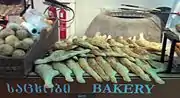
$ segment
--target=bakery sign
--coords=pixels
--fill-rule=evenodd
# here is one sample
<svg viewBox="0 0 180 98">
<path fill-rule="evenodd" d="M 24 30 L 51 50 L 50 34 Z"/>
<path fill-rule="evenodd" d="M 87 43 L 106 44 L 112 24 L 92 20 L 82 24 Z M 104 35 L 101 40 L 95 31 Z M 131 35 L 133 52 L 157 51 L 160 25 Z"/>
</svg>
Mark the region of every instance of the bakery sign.
<svg viewBox="0 0 180 98">
<path fill-rule="evenodd" d="M 117 94 L 152 94 L 152 89 L 153 89 L 155 85 L 147 84 L 102 84 L 96 83 L 91 85 L 91 92 L 88 93 L 96 93 Z M 48 89 L 41 85 L 36 83 L 32 84 L 28 83 L 29 84 L 17 84 L 14 86 L 8 83 L 6 83 L 7 92 L 10 93 L 17 93 L 21 94 L 24 93 L 28 94 L 43 93 L 55 93 L 59 94 L 61 93 L 65 94 L 72 93 L 73 91 L 71 92 L 71 85 L 69 84 L 61 84 L 55 83 L 55 87 L 50 89 Z"/>
<path fill-rule="evenodd" d="M 24 97 L 31 98 L 34 96 L 36 97 L 49 98 L 96 98 L 109 98 L 111 95 L 111 98 L 120 98 L 118 97 L 125 98 L 129 98 L 134 96 L 136 98 L 153 98 L 157 98 L 161 97 L 166 98 L 179 98 L 179 93 L 178 89 L 180 89 L 180 85 L 177 84 L 180 83 L 180 78 L 165 78 L 166 84 L 161 85 L 151 82 L 145 82 L 138 78 L 134 78 L 132 82 L 128 83 L 123 82 L 122 79 L 118 79 L 119 82 L 117 84 L 102 82 L 104 83 L 98 83 L 92 78 L 87 78 L 87 83 L 83 84 L 77 83 L 76 82 L 68 83 L 62 78 L 55 78 L 53 82 L 54 86 L 54 88 L 49 88 L 49 89 L 44 87 L 43 82 L 40 78 L 28 78 L 26 79 L 15 79 L 17 80 L 11 79 L 7 80 L 3 79 L 0 80 L 0 85 L 1 89 L 0 90 L 3 96 L 7 98 L 13 98 L 15 97 L 20 98 Z M 36 96 L 36 95 L 40 95 L 41 96 Z"/>
</svg>

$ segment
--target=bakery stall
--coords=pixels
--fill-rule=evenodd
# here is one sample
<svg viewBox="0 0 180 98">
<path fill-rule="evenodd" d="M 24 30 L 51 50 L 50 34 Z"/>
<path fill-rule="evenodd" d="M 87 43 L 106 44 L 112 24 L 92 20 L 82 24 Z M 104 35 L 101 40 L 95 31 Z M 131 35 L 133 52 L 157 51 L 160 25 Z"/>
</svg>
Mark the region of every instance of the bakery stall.
<svg viewBox="0 0 180 98">
<path fill-rule="evenodd" d="M 17 98 L 25 97 L 29 98 L 34 97 L 48 98 L 52 97 L 56 98 L 60 97 L 65 98 L 120 98 L 118 97 L 127 98 L 156 98 L 160 97 L 167 98 L 171 97 L 178 98 L 180 86 L 177 84 L 180 82 L 179 63 L 178 49 L 179 39 L 178 34 L 180 26 L 177 22 L 171 22 L 174 18 L 173 15 L 179 18 L 179 12 L 174 10 L 178 6 L 179 0 L 175 3 L 174 8 L 147 8 L 140 6 L 128 4 L 122 4 L 120 9 L 103 9 L 92 21 L 88 27 L 84 35 L 80 36 L 75 35 L 70 37 L 66 35 L 66 22 L 73 21 L 76 16 L 76 11 L 69 7 L 67 2 L 63 1 L 49 0 L 44 0 L 43 3 L 49 7 L 43 12 L 37 11 L 33 4 L 34 4 L 33 0 L 28 1 L 24 1 L 24 9 L 19 12 L 12 8 L 12 6 L 16 8 L 15 3 L 5 4 L 4 2 L 0 2 L 0 7 L 5 6 L 11 9 L 4 14 L 7 11 L 0 11 L 2 17 L 10 17 L 5 20 L 5 18 L 1 18 L 7 23 L 3 23 L 0 33 L 0 84 L 2 96 L 8 98 L 19 97 Z M 65 15 L 64 11 L 69 11 L 73 13 L 72 18 L 65 20 L 66 18 L 58 16 L 57 12 L 60 12 L 60 16 Z M 14 13 L 14 10 L 20 14 L 8 14 L 10 13 Z M 171 45 L 166 41 L 170 39 Z"/>
</svg>

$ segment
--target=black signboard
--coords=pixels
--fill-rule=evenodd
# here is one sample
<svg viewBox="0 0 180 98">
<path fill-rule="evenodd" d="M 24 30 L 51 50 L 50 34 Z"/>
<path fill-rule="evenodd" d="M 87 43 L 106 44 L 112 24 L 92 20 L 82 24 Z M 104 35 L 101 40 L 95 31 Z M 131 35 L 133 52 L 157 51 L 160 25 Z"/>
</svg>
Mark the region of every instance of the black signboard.
<svg viewBox="0 0 180 98">
<path fill-rule="evenodd" d="M 89 77 L 86 77 L 86 82 L 85 84 L 81 84 L 76 82 L 71 83 L 67 83 L 64 79 L 65 78 L 55 78 L 53 82 L 55 86 L 51 89 L 44 88 L 43 83 L 43 81 L 38 77 L 31 77 L 24 79 L 1 79 L 0 81 L 0 85 L 1 89 L 0 90 L 2 98 L 179 98 L 180 94 L 180 90 L 179 92 L 180 87 L 179 82 L 180 84 L 180 77 L 175 75 L 169 76 L 170 77 L 166 77 L 162 78 L 166 81 L 166 84 L 161 85 L 154 82 L 145 82 L 137 77 L 132 77 L 132 82 L 128 83 L 124 82 L 121 78 L 118 79 L 118 83 L 117 84 L 107 83 L 109 82 L 97 83 L 93 78 Z"/>
</svg>

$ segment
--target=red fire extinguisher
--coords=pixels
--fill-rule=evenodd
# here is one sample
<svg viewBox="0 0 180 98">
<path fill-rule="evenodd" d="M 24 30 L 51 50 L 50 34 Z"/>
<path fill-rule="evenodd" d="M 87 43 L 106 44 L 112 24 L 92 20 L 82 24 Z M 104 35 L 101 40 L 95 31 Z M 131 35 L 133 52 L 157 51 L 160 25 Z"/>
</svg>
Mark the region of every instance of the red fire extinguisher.
<svg viewBox="0 0 180 98">
<path fill-rule="evenodd" d="M 49 6 L 48 9 L 48 15 L 50 19 L 54 22 L 56 20 L 57 16 L 57 8 L 53 6 Z"/>
<path fill-rule="evenodd" d="M 67 35 L 67 31 L 66 24 L 67 26 L 66 21 L 67 16 L 66 11 L 64 8 L 61 8 L 59 12 L 59 16 L 60 22 L 59 21 L 60 27 L 59 33 L 60 37 L 61 41 L 62 40 L 66 39 Z"/>
<path fill-rule="evenodd" d="M 9 21 L 9 17 L 8 16 L 4 16 L 6 17 L 3 17 L 2 21 L 1 19 L 2 24 L 0 24 L 0 28 L 5 28 Z"/>
</svg>

